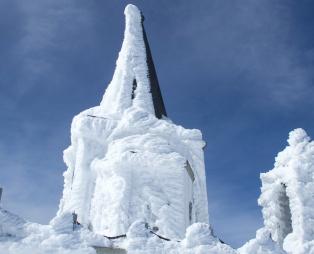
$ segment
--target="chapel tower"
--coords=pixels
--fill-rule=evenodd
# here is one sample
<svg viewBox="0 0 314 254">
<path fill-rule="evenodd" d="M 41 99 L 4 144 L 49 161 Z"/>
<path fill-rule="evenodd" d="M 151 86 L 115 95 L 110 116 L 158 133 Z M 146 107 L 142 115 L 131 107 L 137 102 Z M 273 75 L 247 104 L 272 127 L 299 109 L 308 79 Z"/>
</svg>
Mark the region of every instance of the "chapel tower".
<svg viewBox="0 0 314 254">
<path fill-rule="evenodd" d="M 71 128 L 71 145 L 64 153 L 64 160 L 68 167 L 64 174 L 65 182 L 63 195 L 58 214 L 75 211 L 78 216 L 78 221 L 97 233 L 109 236 L 125 234 L 131 224 L 138 220 L 145 221 L 161 234 L 171 238 L 182 238 L 187 227 L 195 222 L 203 222 L 208 223 L 208 216 L 206 183 L 203 150 L 205 143 L 199 130 L 193 129 L 186 129 L 181 126 L 176 125 L 168 119 L 161 93 L 152 56 L 143 24 L 143 16 L 137 7 L 133 5 L 128 5 L 125 10 L 126 24 L 123 41 L 112 80 L 107 88 L 100 105 L 86 110 L 74 117 Z"/>
</svg>

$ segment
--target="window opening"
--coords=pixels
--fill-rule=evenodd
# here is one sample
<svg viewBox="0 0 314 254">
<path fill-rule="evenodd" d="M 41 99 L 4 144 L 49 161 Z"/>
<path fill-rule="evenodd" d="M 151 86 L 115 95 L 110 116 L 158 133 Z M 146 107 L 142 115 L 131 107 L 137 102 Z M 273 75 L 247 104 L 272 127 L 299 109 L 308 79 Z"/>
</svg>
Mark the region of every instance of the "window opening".
<svg viewBox="0 0 314 254">
<path fill-rule="evenodd" d="M 135 97 L 135 91 L 137 87 L 137 83 L 135 78 L 133 81 L 132 90 L 131 99 L 133 100 Z"/>
<path fill-rule="evenodd" d="M 186 162 L 186 166 L 185 167 L 190 178 L 193 183 L 195 180 L 194 172 L 193 171 L 191 167 L 189 162 L 187 160 Z"/>
</svg>

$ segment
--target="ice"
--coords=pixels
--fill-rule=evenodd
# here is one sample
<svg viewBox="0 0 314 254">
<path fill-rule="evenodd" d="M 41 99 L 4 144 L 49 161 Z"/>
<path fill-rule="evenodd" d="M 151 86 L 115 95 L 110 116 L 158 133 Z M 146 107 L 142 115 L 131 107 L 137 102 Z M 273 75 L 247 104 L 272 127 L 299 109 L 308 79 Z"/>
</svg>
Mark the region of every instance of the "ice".
<svg viewBox="0 0 314 254">
<path fill-rule="evenodd" d="M 53 220 L 50 225 L 43 225 L 27 222 L 15 215 L 13 215 L 7 211 L 3 213 L 1 209 L 0 218 L 0 225 L 2 229 L 2 233 L 0 236 L 0 253 L 13 254 L 23 254 L 27 253 L 38 254 L 65 254 L 70 253 L 81 254 L 85 253 L 90 254 L 95 254 L 96 252 L 92 246 L 111 246 L 111 242 L 107 239 L 101 236 L 98 236 L 87 229 L 79 228 L 73 231 L 72 216 L 71 214 L 65 214 Z"/>
<path fill-rule="evenodd" d="M 18 216 L 0 207 L 0 237 L 17 237 L 17 238 L 25 236 L 24 227 L 26 223 L 27 222 Z"/>
<path fill-rule="evenodd" d="M 156 117 L 149 81 L 147 59 L 143 36 L 142 15 L 135 5 L 128 5 L 125 10 L 126 24 L 124 39 L 113 78 L 106 91 L 100 106 L 83 111 L 73 119 L 71 130 L 71 145 L 64 153 L 64 160 L 68 167 L 64 175 L 65 181 L 63 197 L 60 203 L 59 216 L 66 212 L 74 212 L 78 214 L 78 219 L 81 224 L 92 229 L 96 233 L 109 236 L 125 234 L 133 222 L 140 219 L 146 221 L 153 227 L 158 227 L 159 233 L 171 238 L 183 238 L 187 227 L 195 222 L 201 222 L 208 223 L 208 209 L 203 152 L 204 142 L 200 131 L 195 129 L 190 130 L 174 124 L 166 116 L 161 119 Z M 193 178 L 187 172 L 187 167 L 191 167 Z M 134 79 L 137 83 L 136 90 L 132 92 Z M 186 185 L 192 186 L 187 190 Z"/>
<path fill-rule="evenodd" d="M 236 250 L 221 241 L 214 233 L 208 221 L 208 207 L 203 149 L 205 145 L 200 131 L 196 129 L 186 129 L 174 123 L 167 117 L 163 108 L 157 115 L 156 97 L 163 104 L 161 95 L 154 97 L 152 89 L 151 70 L 148 63 L 147 42 L 144 36 L 143 19 L 138 7 L 129 4 L 125 10 L 126 24 L 124 39 L 112 80 L 107 88 L 100 105 L 83 111 L 73 118 L 71 129 L 71 144 L 64 152 L 64 159 L 67 169 L 64 174 L 64 188 L 57 215 L 46 226 L 29 222 L 0 207 L 0 253 L 13 254 L 31 253 L 36 254 L 46 253 L 61 254 L 74 253 L 95 254 L 95 248 L 121 248 L 132 254 L 148 253 L 153 254 L 280 254 L 314 254 L 314 144 L 303 129 L 297 129 L 289 133 L 288 146 L 276 156 L 274 169 L 261 175 L 262 184 L 261 193 L 258 203 L 262 208 L 264 227 L 257 231 L 256 238 L 249 241 L 242 247 Z M 78 216 L 76 222 L 74 214 Z"/>
<path fill-rule="evenodd" d="M 277 243 L 272 240 L 270 232 L 265 228 L 263 228 L 258 230 L 256 234 L 256 238 L 247 242 L 244 246 L 239 249 L 238 250 L 239 254 L 283 254 L 287 253 L 282 250 L 282 249 Z"/>
<path fill-rule="evenodd" d="M 137 254 L 143 253 L 158 254 L 164 253 L 179 254 L 235 254 L 237 252 L 227 245 L 220 242 L 218 238 L 214 236 L 213 232 L 209 224 L 203 223 L 195 223 L 188 227 L 184 238 L 180 241 L 166 241 L 159 238 L 155 235 L 149 233 L 149 229 L 145 228 L 145 222 L 141 221 L 135 221 L 131 226 L 129 230 L 126 248 L 128 251 L 128 253 Z"/>
<path fill-rule="evenodd" d="M 261 190 L 262 192 L 258 201 L 262 208 L 265 228 L 260 232 L 268 232 L 268 242 L 289 253 L 302 254 L 314 253 L 314 190 L 314 143 L 303 129 L 298 128 L 289 133 L 288 146 L 276 156 L 274 168 L 268 172 L 261 174 L 262 186 Z M 251 248 L 250 246 L 258 246 L 262 239 L 266 239 L 257 235 L 256 240 L 251 241 L 242 249 Z M 267 253 L 277 253 L 274 249 L 273 252 L 264 252 Z M 245 251 L 241 253 L 251 253 Z"/>
<path fill-rule="evenodd" d="M 116 67 L 113 78 L 108 87 L 101 103 L 101 112 L 105 115 L 120 115 L 128 108 L 132 106 L 137 107 L 151 113 L 154 113 L 154 109 L 150 89 L 148 74 L 148 69 L 146 59 L 146 52 L 144 43 L 142 21 L 142 16 L 140 10 L 135 6 L 130 4 L 125 9 L 124 15 L 125 13 L 126 20 L 123 44 L 116 63 Z M 132 100 L 132 89 L 134 80 L 136 80 L 137 86 L 135 92 L 135 98 Z"/>
</svg>

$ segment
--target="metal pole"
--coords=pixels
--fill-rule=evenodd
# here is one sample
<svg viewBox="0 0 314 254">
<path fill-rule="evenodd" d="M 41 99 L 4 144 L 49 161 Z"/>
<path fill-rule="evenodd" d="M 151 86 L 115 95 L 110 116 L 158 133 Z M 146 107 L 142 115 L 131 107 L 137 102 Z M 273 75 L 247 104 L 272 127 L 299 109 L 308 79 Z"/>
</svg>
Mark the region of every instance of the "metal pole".
<svg viewBox="0 0 314 254">
<path fill-rule="evenodd" d="M 0 202 L 1 204 L 1 199 L 3 191 L 3 189 L 4 188 L 0 187 Z"/>
</svg>

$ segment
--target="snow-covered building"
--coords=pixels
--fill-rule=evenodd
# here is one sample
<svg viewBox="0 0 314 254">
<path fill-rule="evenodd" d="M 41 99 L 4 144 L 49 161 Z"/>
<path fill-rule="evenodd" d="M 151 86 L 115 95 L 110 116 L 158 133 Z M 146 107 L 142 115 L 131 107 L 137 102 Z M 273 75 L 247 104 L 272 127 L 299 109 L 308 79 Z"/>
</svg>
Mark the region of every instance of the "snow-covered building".
<svg viewBox="0 0 314 254">
<path fill-rule="evenodd" d="M 129 5 L 125 8 L 126 24 L 123 44 L 117 61 L 113 78 L 107 88 L 100 105 L 86 110 L 74 117 L 71 129 L 71 145 L 64 153 L 64 160 L 68 167 L 64 175 L 65 180 L 63 197 L 60 203 L 59 216 L 67 212 L 75 212 L 78 216 L 78 221 L 96 233 L 111 236 L 125 234 L 132 223 L 137 220 L 144 220 L 159 233 L 173 239 L 184 237 L 186 228 L 193 223 L 198 222 L 208 223 L 208 210 L 203 151 L 205 145 L 200 131 L 195 129 L 190 130 L 174 124 L 167 116 L 158 81 L 150 49 L 143 24 L 143 17 L 137 6 Z"/>
</svg>

